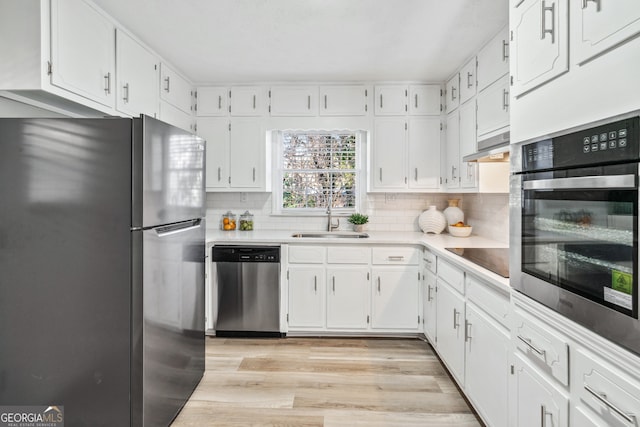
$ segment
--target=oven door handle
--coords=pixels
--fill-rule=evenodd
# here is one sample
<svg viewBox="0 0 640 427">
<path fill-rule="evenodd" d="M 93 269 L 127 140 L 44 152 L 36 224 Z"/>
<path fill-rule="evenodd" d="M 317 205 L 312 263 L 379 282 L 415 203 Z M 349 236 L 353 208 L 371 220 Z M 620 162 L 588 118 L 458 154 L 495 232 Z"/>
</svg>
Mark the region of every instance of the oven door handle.
<svg viewBox="0 0 640 427">
<path fill-rule="evenodd" d="M 568 189 L 600 189 L 623 188 L 636 188 L 635 175 L 629 174 L 627 175 L 593 176 L 532 180 L 523 181 L 522 186 L 524 190 L 545 190 Z"/>
</svg>

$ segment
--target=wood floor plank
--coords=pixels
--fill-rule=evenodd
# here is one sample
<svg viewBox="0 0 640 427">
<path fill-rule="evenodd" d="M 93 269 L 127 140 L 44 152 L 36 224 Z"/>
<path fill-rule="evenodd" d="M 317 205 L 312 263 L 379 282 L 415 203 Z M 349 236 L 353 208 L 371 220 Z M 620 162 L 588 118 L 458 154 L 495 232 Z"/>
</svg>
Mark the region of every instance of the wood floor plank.
<svg viewBox="0 0 640 427">
<path fill-rule="evenodd" d="M 480 423 L 449 377 L 428 343 L 415 339 L 293 338 L 279 339 L 250 339 L 208 338 L 206 349 L 206 372 L 198 387 L 171 427 L 246 426 L 292 426 L 313 427 L 372 426 L 478 427 Z"/>
</svg>

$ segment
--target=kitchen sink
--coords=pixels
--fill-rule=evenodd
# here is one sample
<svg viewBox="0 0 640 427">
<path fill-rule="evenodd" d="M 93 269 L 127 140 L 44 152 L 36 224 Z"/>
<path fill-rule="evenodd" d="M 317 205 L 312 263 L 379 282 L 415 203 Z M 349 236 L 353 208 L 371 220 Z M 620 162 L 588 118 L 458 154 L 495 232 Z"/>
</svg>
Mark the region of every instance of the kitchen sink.
<svg viewBox="0 0 640 427">
<path fill-rule="evenodd" d="M 344 232 L 301 232 L 292 234 L 291 237 L 298 238 L 349 238 L 356 239 L 363 238 L 367 238 L 370 236 L 366 233 Z"/>
</svg>

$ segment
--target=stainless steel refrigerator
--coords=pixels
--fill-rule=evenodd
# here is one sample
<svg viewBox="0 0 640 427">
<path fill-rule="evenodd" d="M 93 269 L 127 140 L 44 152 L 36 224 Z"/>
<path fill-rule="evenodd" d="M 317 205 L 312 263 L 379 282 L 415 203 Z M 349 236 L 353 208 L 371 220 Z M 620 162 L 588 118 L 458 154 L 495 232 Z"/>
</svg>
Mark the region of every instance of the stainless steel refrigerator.
<svg viewBox="0 0 640 427">
<path fill-rule="evenodd" d="M 204 264 L 205 208 L 204 173 L 205 143 L 200 138 L 144 115 L 134 119 L 115 118 L 93 119 L 0 119 L 0 405 L 63 405 L 65 426 L 169 426 L 202 377 L 204 368 Z"/>
</svg>

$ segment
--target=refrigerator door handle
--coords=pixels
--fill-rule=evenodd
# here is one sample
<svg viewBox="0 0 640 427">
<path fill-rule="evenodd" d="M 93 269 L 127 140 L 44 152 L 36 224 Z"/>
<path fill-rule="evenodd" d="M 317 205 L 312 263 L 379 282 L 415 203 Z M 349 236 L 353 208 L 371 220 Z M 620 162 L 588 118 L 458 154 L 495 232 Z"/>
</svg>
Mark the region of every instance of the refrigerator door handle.
<svg viewBox="0 0 640 427">
<path fill-rule="evenodd" d="M 176 234 L 189 231 L 200 227 L 202 220 L 200 219 L 196 219 L 180 223 L 153 228 L 158 236 L 159 237 L 165 237 Z"/>
</svg>

